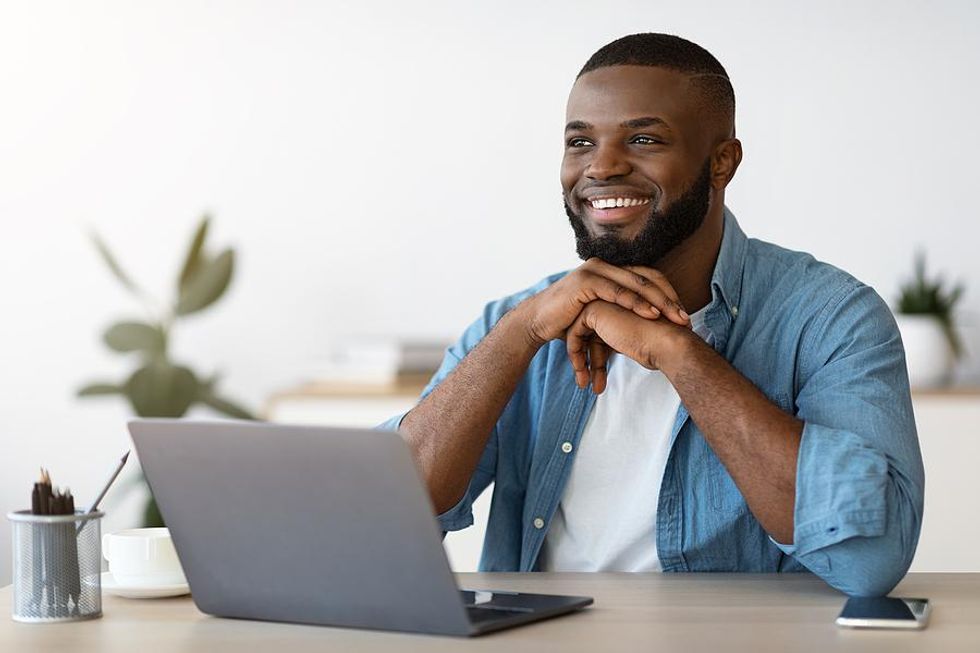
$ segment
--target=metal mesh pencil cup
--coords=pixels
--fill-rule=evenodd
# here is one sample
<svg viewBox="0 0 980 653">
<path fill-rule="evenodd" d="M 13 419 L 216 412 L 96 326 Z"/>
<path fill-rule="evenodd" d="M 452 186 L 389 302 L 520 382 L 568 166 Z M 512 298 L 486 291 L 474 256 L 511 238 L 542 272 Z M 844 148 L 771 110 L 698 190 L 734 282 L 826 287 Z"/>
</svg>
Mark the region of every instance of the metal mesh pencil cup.
<svg viewBox="0 0 980 653">
<path fill-rule="evenodd" d="M 35 623 L 47 623 L 82 620 L 100 617 L 102 613 L 101 588 L 101 519 L 105 514 L 99 511 L 88 513 L 77 512 L 73 515 L 35 515 L 28 511 L 16 511 L 6 515 L 12 524 L 13 576 L 13 593 L 12 616 L 15 621 Z"/>
</svg>

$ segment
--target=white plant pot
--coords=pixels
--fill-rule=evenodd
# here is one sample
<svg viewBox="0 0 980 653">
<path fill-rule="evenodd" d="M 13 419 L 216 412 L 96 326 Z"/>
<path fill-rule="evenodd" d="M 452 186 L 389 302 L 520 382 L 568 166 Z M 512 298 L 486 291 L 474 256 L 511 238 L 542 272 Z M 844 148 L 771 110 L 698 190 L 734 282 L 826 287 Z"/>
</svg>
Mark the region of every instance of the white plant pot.
<svg viewBox="0 0 980 653">
<path fill-rule="evenodd" d="M 895 316 L 902 338 L 906 355 L 910 384 L 913 389 L 924 389 L 940 387 L 949 384 L 951 380 L 955 361 L 952 349 L 939 321 L 933 316 L 899 314 Z"/>
</svg>

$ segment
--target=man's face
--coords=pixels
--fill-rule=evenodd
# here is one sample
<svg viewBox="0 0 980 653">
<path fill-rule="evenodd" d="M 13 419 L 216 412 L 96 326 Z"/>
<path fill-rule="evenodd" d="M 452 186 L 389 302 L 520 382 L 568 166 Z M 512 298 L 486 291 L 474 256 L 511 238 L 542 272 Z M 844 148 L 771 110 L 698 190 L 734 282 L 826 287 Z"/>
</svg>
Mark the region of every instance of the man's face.
<svg viewBox="0 0 980 653">
<path fill-rule="evenodd" d="M 567 123 L 561 177 L 566 211 L 576 235 L 578 253 L 584 260 L 595 255 L 615 265 L 643 265 L 652 267 L 666 254 L 694 233 L 701 225 L 708 210 L 711 188 L 708 131 L 699 121 L 694 92 L 689 90 L 687 77 L 680 73 L 649 66 L 612 66 L 588 72 L 575 82 L 567 106 Z"/>
</svg>

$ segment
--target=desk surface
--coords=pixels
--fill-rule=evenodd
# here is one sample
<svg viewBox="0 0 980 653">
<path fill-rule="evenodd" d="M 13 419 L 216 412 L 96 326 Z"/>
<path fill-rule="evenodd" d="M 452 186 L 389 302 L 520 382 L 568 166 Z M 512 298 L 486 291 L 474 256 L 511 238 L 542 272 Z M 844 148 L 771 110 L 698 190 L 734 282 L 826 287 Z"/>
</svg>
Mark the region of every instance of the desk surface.
<svg viewBox="0 0 980 653">
<path fill-rule="evenodd" d="M 859 631 L 836 628 L 834 621 L 845 599 L 812 576 L 800 575 L 542 573 L 538 574 L 459 574 L 461 587 L 513 590 L 595 596 L 595 605 L 582 612 L 469 640 L 463 639 L 221 619 L 200 614 L 189 597 L 154 600 L 130 600 L 104 595 L 104 618 L 85 622 L 43 625 L 15 623 L 9 618 L 12 588 L 0 589 L 0 651 L 141 652 L 172 651 L 217 653 L 247 650 L 312 651 L 420 651 L 505 650 L 509 653 L 560 651 L 608 652 L 613 650 L 655 652 L 738 651 L 830 651 L 935 652 L 980 651 L 980 574 L 909 574 L 892 595 L 930 598 L 933 604 L 932 622 L 925 631 Z"/>
</svg>

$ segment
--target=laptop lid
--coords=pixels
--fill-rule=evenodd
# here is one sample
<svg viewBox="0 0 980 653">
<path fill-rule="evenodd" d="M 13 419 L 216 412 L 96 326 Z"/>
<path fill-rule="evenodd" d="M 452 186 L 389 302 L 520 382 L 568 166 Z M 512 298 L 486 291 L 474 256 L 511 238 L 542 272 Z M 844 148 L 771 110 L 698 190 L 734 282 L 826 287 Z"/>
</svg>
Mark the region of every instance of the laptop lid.
<svg viewBox="0 0 980 653">
<path fill-rule="evenodd" d="M 371 430 L 283 425 L 256 422 L 152 419 L 131 421 L 128 425 L 148 482 L 170 531 L 198 609 L 218 616 L 455 635 L 469 635 L 472 630 L 444 552 L 433 508 L 405 443 L 397 433 Z"/>
</svg>

